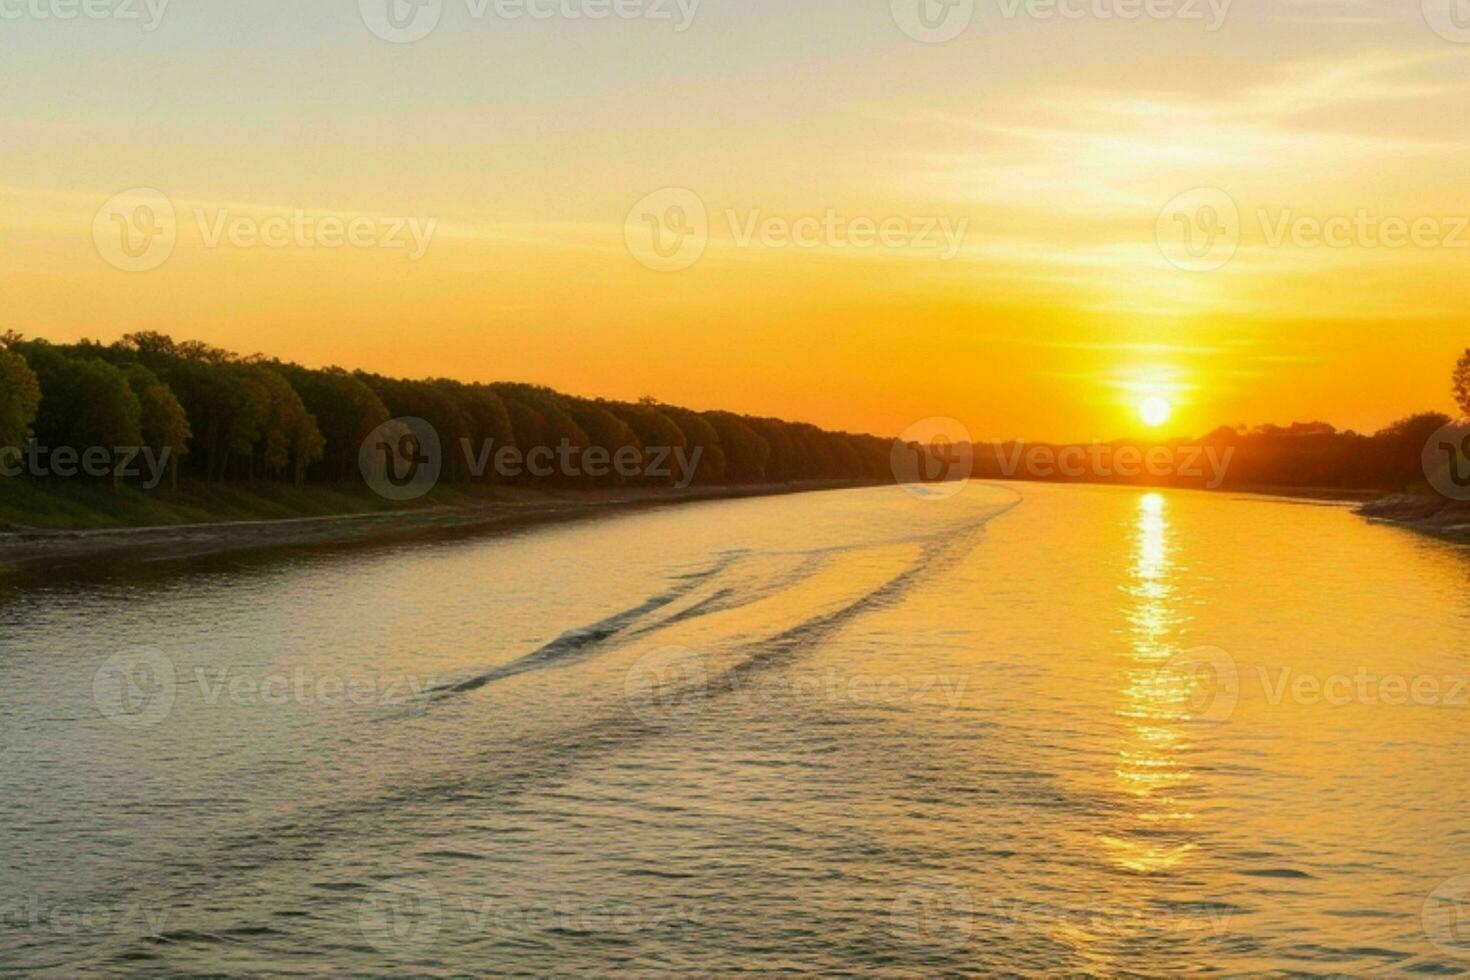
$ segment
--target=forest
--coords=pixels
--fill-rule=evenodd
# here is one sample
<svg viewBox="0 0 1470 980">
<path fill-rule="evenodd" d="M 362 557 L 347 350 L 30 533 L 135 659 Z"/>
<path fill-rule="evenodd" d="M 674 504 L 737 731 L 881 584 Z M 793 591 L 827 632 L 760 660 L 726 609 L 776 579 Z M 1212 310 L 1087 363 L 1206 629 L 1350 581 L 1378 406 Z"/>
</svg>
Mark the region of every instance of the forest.
<svg viewBox="0 0 1470 980">
<path fill-rule="evenodd" d="M 635 403 L 573 397 L 539 386 L 511 383 L 466 383 L 444 379 L 409 380 L 334 367 L 315 369 L 258 355 L 245 357 L 195 341 L 178 342 L 161 333 L 143 332 L 108 345 L 87 341 L 64 346 L 11 333 L 0 335 L 0 449 L 28 444 L 51 447 L 138 447 L 167 462 L 168 485 L 345 485 L 360 479 L 359 452 L 366 438 L 387 421 L 408 416 L 428 421 L 446 446 L 599 449 L 610 455 L 680 451 L 699 462 L 693 481 L 700 485 L 786 483 L 797 481 L 893 482 L 892 441 L 775 419 L 674 407 L 648 398 Z M 1209 488 L 1283 487 L 1394 492 L 1424 486 L 1423 451 L 1432 434 L 1452 420 L 1443 414 L 1421 412 L 1370 435 L 1338 430 L 1325 423 L 1218 428 L 1199 439 L 1162 442 L 1171 448 L 1202 447 L 1230 462 Z M 947 464 L 962 460 L 970 465 L 919 467 L 936 478 L 977 477 L 1205 485 L 1203 476 L 1143 474 L 1133 477 L 1089 471 L 1069 476 L 1016 472 L 997 465 L 1009 444 L 910 448 Z M 652 466 L 639 476 L 561 471 L 550 477 L 473 466 L 471 453 L 445 451 L 443 480 L 452 484 L 503 483 L 577 489 L 629 485 L 668 485 L 673 475 Z M 1469 351 L 1454 372 L 1454 394 L 1470 416 L 1470 358 Z M 1151 443 L 1113 442 L 1107 447 L 1146 450 Z M 133 477 L 110 471 L 103 479 L 119 485 Z"/>
<path fill-rule="evenodd" d="M 249 484 L 271 481 L 301 486 L 359 481 L 359 451 L 367 437 L 391 418 L 415 417 L 433 425 L 445 447 L 513 446 L 525 453 L 537 447 L 649 452 L 682 451 L 699 462 L 693 482 L 703 485 L 777 483 L 813 480 L 892 481 L 889 439 L 827 431 L 812 425 L 715 411 L 698 412 L 645 399 L 636 403 L 572 397 L 544 387 L 512 383 L 472 384 L 443 379 L 410 380 L 333 367 L 316 369 L 260 356 L 244 357 L 195 341 L 178 342 L 161 333 L 134 333 L 109 346 L 91 341 L 63 346 L 10 333 L 0 336 L 0 447 L 136 447 L 169 461 L 168 483 Z M 574 488 L 671 481 L 665 467 L 649 466 L 649 476 L 558 474 L 509 477 L 493 468 L 472 467 L 465 452 L 445 451 L 443 480 L 453 483 L 512 482 Z M 112 472 L 106 477 L 116 484 L 130 478 Z"/>
</svg>

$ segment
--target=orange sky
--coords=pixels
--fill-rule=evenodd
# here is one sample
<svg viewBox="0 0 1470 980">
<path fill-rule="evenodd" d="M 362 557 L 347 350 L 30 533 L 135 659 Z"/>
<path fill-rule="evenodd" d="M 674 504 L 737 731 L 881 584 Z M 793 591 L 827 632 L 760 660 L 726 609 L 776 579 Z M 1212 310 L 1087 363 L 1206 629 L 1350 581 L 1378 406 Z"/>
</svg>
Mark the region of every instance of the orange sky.
<svg viewBox="0 0 1470 980">
<path fill-rule="evenodd" d="M 1447 375 L 1469 340 L 1470 240 L 1464 109 L 1470 44 L 1413 2 L 1234 0 L 1218 30 L 1193 19 L 1101 17 L 1129 0 L 1072 0 L 1076 19 L 1034 16 L 1021 0 L 980 0 L 952 40 L 916 40 L 902 1 L 703 0 L 687 25 L 650 16 L 599 19 L 476 17 L 466 0 L 446 0 L 437 28 L 413 44 L 381 40 L 353 4 L 201 2 L 165 8 L 155 30 L 123 21 L 21 18 L 0 25 L 7 98 L 0 110 L 0 262 L 7 327 L 61 341 L 153 328 L 239 350 L 403 374 L 534 381 L 579 394 L 663 399 L 890 434 L 925 416 L 954 415 L 979 438 L 1102 439 L 1139 431 L 1138 402 L 1160 394 L 1177 406 L 1169 431 L 1199 433 L 1218 424 L 1317 419 L 1368 430 L 1416 410 L 1451 410 Z M 169 217 L 134 224 L 132 188 L 157 188 L 172 211 L 170 252 L 155 268 L 116 249 Z M 360 225 L 358 243 L 333 243 L 321 219 Z"/>
</svg>

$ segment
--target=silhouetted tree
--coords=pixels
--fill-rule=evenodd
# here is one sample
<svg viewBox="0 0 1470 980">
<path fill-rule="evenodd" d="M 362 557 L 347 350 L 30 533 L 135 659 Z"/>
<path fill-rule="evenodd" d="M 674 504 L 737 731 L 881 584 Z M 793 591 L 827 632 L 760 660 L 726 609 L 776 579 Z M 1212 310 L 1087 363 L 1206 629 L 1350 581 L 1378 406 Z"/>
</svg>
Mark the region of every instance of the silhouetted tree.
<svg viewBox="0 0 1470 980">
<path fill-rule="evenodd" d="M 1458 362 L 1455 370 L 1453 383 L 1455 395 L 1462 414 L 1462 418 L 1470 418 L 1470 349 L 1467 349 Z"/>
</svg>

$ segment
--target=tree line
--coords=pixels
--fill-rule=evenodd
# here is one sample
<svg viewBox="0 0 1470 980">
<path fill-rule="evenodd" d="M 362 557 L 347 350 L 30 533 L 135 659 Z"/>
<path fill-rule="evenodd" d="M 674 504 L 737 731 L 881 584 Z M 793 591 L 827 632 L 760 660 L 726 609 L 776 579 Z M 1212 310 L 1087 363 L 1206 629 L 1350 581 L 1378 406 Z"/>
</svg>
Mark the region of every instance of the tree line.
<svg viewBox="0 0 1470 980">
<path fill-rule="evenodd" d="M 819 480 L 892 481 L 889 440 L 821 429 L 813 425 L 716 411 L 698 412 L 647 399 L 635 403 L 573 397 L 545 387 L 511 383 L 471 384 L 441 378 L 412 380 L 334 367 L 315 369 L 261 356 L 244 357 L 197 341 L 177 341 L 161 333 L 142 331 L 109 345 L 88 341 L 63 346 L 11 333 L 0 335 L 0 447 L 144 447 L 169 460 L 171 481 L 233 482 L 272 481 L 333 484 L 359 479 L 359 451 L 369 435 L 392 418 L 417 417 L 432 425 L 448 449 L 463 445 L 560 449 L 651 452 L 683 450 L 698 461 L 696 484 L 745 484 Z M 444 479 L 456 482 L 533 483 L 573 488 L 668 483 L 668 476 L 507 475 L 469 466 L 464 452 L 446 451 Z"/>
</svg>

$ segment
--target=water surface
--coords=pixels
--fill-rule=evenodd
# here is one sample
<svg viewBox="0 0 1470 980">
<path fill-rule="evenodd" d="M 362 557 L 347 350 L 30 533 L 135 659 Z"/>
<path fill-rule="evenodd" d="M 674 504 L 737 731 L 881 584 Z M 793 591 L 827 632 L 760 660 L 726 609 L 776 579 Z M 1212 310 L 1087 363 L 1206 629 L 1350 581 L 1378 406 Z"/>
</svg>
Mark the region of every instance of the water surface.
<svg viewBox="0 0 1470 980">
<path fill-rule="evenodd" d="M 1094 487 L 971 484 L 957 497 L 924 500 L 892 488 L 701 504 L 481 539 L 260 560 L 108 567 L 0 583 L 0 965 L 57 972 L 342 972 L 842 970 L 911 975 L 915 970 L 1457 972 L 1470 968 L 1470 833 L 1466 832 L 1470 609 L 1465 549 L 1364 523 L 1345 509 L 1258 498 Z"/>
</svg>

